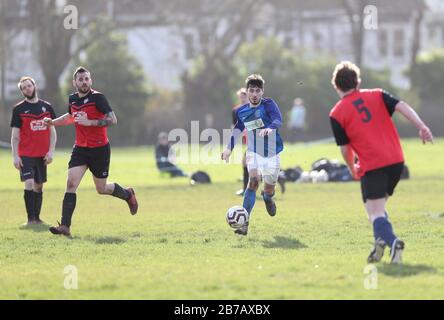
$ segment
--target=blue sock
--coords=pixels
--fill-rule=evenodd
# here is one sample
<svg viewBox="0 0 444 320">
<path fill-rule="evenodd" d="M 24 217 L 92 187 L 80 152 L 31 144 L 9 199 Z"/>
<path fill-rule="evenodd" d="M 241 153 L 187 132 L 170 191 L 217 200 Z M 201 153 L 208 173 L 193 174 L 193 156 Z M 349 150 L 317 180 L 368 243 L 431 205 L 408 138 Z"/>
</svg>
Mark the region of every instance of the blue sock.
<svg viewBox="0 0 444 320">
<path fill-rule="evenodd" d="M 263 194 L 263 198 L 265 202 L 267 202 L 271 200 L 274 195 L 274 192 L 273 194 L 269 194 L 264 191 Z"/>
<path fill-rule="evenodd" d="M 374 232 L 375 238 L 381 238 L 391 247 L 393 243 L 396 238 L 396 235 L 394 234 L 392 226 L 388 219 L 384 217 L 380 217 L 376 219 L 375 219 L 373 223 Z"/>
<path fill-rule="evenodd" d="M 243 206 L 247 211 L 250 215 L 256 200 L 256 191 L 252 189 L 248 188 L 247 188 L 244 194 L 244 197 Z"/>
</svg>

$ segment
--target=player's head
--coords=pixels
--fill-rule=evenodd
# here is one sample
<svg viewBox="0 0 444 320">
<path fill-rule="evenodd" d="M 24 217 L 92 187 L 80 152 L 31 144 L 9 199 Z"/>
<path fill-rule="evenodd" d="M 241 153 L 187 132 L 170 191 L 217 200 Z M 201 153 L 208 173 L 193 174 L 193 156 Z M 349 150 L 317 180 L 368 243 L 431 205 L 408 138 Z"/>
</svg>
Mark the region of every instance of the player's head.
<svg viewBox="0 0 444 320">
<path fill-rule="evenodd" d="M 293 104 L 299 106 L 304 104 L 303 100 L 301 98 L 297 97 L 296 99 L 295 97 Z"/>
<path fill-rule="evenodd" d="M 239 103 L 243 105 L 247 103 L 248 101 L 246 88 L 245 87 L 241 87 L 236 93 Z"/>
<path fill-rule="evenodd" d="M 169 141 L 168 143 L 168 134 L 165 132 L 160 132 L 158 136 L 158 143 L 161 145 L 168 145 Z"/>
<path fill-rule="evenodd" d="M 73 74 L 73 85 L 78 91 L 79 92 L 84 94 L 88 93 L 91 89 L 92 84 L 92 80 L 90 72 L 85 68 L 81 66 L 79 66 L 75 71 Z"/>
<path fill-rule="evenodd" d="M 19 81 L 17 85 L 24 97 L 28 99 L 33 99 L 37 94 L 37 88 L 34 79 L 28 76 L 23 76 Z"/>
<path fill-rule="evenodd" d="M 339 94 L 344 93 L 351 90 L 359 88 L 361 82 L 360 73 L 360 69 L 356 65 L 348 61 L 344 61 L 338 64 L 337 64 L 334 70 L 332 78 L 332 84 L 338 92 Z"/>
<path fill-rule="evenodd" d="M 264 93 L 264 86 L 265 82 L 262 76 L 258 74 L 253 74 L 249 76 L 248 76 L 245 82 L 246 83 L 247 97 L 250 103 L 254 105 L 255 105 L 259 104 L 261 100 Z"/>
</svg>

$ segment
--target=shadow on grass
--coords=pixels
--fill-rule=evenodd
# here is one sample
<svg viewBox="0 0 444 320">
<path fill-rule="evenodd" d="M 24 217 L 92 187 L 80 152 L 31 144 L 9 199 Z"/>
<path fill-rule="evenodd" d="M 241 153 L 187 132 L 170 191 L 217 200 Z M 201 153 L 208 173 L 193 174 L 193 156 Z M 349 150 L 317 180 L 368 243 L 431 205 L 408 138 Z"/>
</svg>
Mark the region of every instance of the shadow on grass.
<svg viewBox="0 0 444 320">
<path fill-rule="evenodd" d="M 89 237 L 83 238 L 87 241 L 94 242 L 92 243 L 99 244 L 121 244 L 126 242 L 126 240 L 122 238 L 118 237 L 113 237 L 107 236 L 105 237 Z"/>
<path fill-rule="evenodd" d="M 307 246 L 298 240 L 291 237 L 283 236 L 275 236 L 273 241 L 266 240 L 261 244 L 266 248 L 272 248 L 291 249 L 298 249 L 307 248 Z"/>
<path fill-rule="evenodd" d="M 20 230 L 37 232 L 40 233 L 45 232 L 49 232 L 49 229 L 50 225 L 46 224 L 34 224 L 32 225 L 24 225 L 19 227 Z"/>
<path fill-rule="evenodd" d="M 430 266 L 424 265 L 416 265 L 404 264 L 400 265 L 390 264 L 383 264 L 376 269 L 380 272 L 385 275 L 392 277 L 399 278 L 413 276 L 424 273 L 435 273 L 437 272 L 436 268 Z"/>
</svg>

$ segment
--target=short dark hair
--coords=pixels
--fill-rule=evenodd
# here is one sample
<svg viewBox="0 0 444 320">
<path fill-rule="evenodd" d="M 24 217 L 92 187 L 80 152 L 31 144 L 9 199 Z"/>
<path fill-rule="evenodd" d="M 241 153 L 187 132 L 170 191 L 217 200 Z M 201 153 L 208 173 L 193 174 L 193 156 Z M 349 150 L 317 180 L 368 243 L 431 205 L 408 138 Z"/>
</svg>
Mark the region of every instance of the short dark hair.
<svg viewBox="0 0 444 320">
<path fill-rule="evenodd" d="M 361 80 L 360 77 L 360 69 L 356 65 L 349 61 L 344 61 L 338 64 L 337 64 L 334 70 L 332 78 L 332 83 L 335 87 L 344 92 L 357 88 Z"/>
<path fill-rule="evenodd" d="M 265 81 L 261 75 L 259 74 L 253 74 L 249 76 L 248 76 L 245 82 L 246 84 L 246 89 L 248 89 L 250 87 L 257 87 L 261 89 L 265 88 L 264 87 Z"/>
<path fill-rule="evenodd" d="M 73 74 L 73 80 L 77 80 L 76 79 L 77 74 L 82 73 L 90 73 L 90 71 L 84 67 L 83 66 L 79 66 L 75 71 Z"/>
</svg>

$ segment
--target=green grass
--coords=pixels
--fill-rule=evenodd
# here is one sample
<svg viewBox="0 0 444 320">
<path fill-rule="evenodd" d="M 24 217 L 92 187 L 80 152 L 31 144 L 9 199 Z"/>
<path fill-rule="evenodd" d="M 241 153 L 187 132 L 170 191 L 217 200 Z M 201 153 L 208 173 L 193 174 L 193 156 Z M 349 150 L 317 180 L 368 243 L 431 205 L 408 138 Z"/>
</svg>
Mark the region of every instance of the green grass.
<svg viewBox="0 0 444 320">
<path fill-rule="evenodd" d="M 404 299 L 411 298 L 444 299 L 444 293 L 444 173 L 442 166 L 444 140 L 437 140 L 433 146 L 423 146 L 418 140 L 407 140 L 402 142 L 413 179 L 401 182 L 389 204 L 390 217 L 397 233 L 407 243 L 403 266 L 389 266 L 387 257 L 377 266 L 378 288 L 370 291 L 364 288 L 366 258 L 372 243 L 372 232 L 361 203 L 358 183 L 330 184 L 290 184 L 285 195 L 277 193 L 278 215 L 272 219 L 268 216 L 261 200 L 257 200 L 248 237 L 235 236 L 225 221 L 226 208 L 242 202 L 234 193 L 240 186 L 241 167 L 233 164 L 182 165 L 187 172 L 202 169 L 210 174 L 214 184 L 208 186 L 189 186 L 187 179 L 173 180 L 161 177 L 155 168 L 152 148 L 113 149 L 109 181 L 117 181 L 122 185 L 135 187 L 140 205 L 138 216 L 131 216 L 125 203 L 117 199 L 96 194 L 90 174 L 86 175 L 78 192 L 78 203 L 73 219 L 72 238 L 56 237 L 47 232 L 47 226 L 24 229 L 20 228 L 25 219 L 22 186 L 8 151 L 0 151 L 0 298 L 5 299 L 227 299 Z M 59 219 L 65 183 L 69 151 L 57 151 L 54 164 L 49 167 L 49 181 L 45 186 L 42 219 L 52 224 Z M 322 156 L 339 158 L 339 150 L 332 144 L 308 147 L 301 145 L 287 146 L 282 156 L 282 167 L 299 164 L 307 170 L 313 161 Z M 64 267 L 73 264 L 78 270 L 78 290 L 64 290 Z"/>
</svg>

